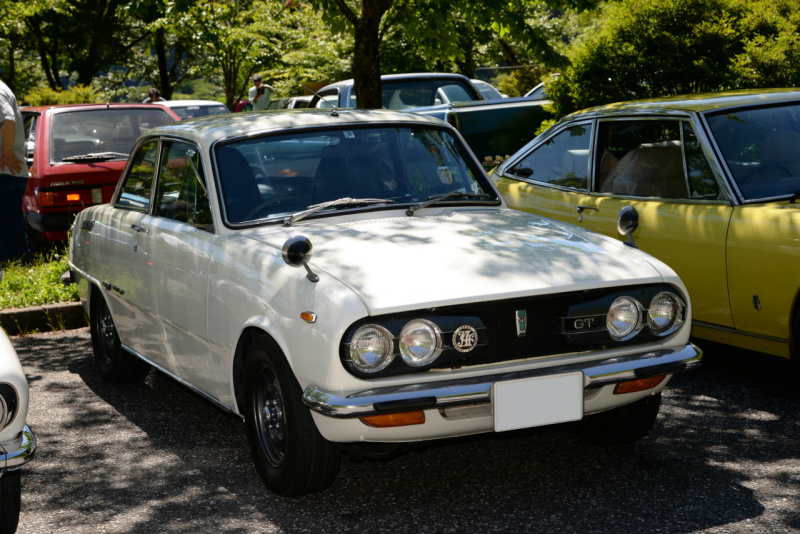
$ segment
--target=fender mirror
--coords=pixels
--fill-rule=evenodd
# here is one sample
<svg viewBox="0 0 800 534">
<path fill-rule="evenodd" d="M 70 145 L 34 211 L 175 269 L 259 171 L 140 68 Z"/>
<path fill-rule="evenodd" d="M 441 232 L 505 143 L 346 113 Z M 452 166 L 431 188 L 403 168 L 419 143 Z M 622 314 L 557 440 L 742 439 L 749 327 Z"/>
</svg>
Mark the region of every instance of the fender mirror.
<svg viewBox="0 0 800 534">
<path fill-rule="evenodd" d="M 307 272 L 307 277 L 311 282 L 319 282 L 319 277 L 311 271 L 308 265 L 308 261 L 312 257 L 313 247 L 309 239 L 304 236 L 295 236 L 288 239 L 284 244 L 282 250 L 282 255 L 284 260 L 289 266 L 298 268 L 303 266 Z"/>
<path fill-rule="evenodd" d="M 639 215 L 636 209 L 632 206 L 629 205 L 622 208 L 619 213 L 617 219 L 617 229 L 621 235 L 627 236 L 627 240 L 623 243 L 634 248 L 638 248 L 632 236 L 633 232 L 638 228 L 639 220 Z"/>
</svg>

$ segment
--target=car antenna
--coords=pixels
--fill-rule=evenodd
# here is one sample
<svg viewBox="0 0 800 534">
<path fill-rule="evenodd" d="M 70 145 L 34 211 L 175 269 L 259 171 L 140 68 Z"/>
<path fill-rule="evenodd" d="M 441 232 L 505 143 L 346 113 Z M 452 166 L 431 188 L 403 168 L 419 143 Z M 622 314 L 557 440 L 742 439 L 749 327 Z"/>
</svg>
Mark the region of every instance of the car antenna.
<svg viewBox="0 0 800 534">
<path fill-rule="evenodd" d="M 331 105 L 332 109 L 330 116 L 335 117 L 339 117 L 338 110 L 336 105 L 328 101 L 321 95 L 302 82 L 299 83 L 306 89 L 311 92 L 321 100 L 330 105 Z"/>
</svg>

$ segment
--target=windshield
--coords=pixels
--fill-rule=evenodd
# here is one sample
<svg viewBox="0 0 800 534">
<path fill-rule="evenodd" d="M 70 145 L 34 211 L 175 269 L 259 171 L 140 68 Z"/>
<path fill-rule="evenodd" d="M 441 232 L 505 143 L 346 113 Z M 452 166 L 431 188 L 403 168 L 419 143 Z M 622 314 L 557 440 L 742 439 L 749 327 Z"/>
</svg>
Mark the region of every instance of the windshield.
<svg viewBox="0 0 800 534">
<path fill-rule="evenodd" d="M 468 195 L 454 195 L 441 202 L 499 202 L 498 198 L 485 176 L 469 155 L 462 143 L 445 130 L 404 127 L 363 127 L 344 130 L 317 130 L 249 139 L 218 146 L 215 153 L 223 206 L 228 222 L 236 224 L 291 215 L 319 204 L 341 199 L 370 199 L 368 203 L 338 203 L 314 212 L 323 213 L 330 210 L 369 206 L 379 209 L 382 205 L 412 204 L 426 201 L 432 196 L 458 191 Z"/>
<path fill-rule="evenodd" d="M 384 109 L 400 110 L 459 102 L 468 102 L 480 99 L 467 84 L 457 80 L 444 79 L 440 80 L 431 79 L 429 80 L 416 80 L 382 81 L 382 100 Z"/>
<path fill-rule="evenodd" d="M 102 108 L 90 110 L 63 112 L 55 114 L 52 121 L 52 147 L 51 158 L 53 162 L 81 161 L 87 158 L 81 158 L 90 154 L 103 154 L 102 160 L 126 160 L 131 150 L 141 134 L 157 126 L 168 124 L 175 121 L 166 111 L 159 107 L 143 107 L 134 109 L 114 109 Z"/>
<path fill-rule="evenodd" d="M 785 104 L 780 106 L 762 107 L 710 114 L 707 119 L 713 135 L 742 194 L 747 199 L 761 199 L 796 194 L 800 189 L 800 122 L 800 104 Z"/>
</svg>

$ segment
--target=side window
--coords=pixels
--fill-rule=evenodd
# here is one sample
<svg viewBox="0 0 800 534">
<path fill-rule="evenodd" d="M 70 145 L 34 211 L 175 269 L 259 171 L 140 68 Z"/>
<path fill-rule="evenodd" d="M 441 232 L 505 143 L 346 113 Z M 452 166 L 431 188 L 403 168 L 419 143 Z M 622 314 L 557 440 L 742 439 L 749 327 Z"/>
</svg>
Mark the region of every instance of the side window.
<svg viewBox="0 0 800 534">
<path fill-rule="evenodd" d="M 132 158 L 130 171 L 125 179 L 121 194 L 115 206 L 145 212 L 149 212 L 151 190 L 155 173 L 155 166 L 157 157 L 158 139 L 153 139 L 142 145 Z"/>
<path fill-rule="evenodd" d="M 211 229 L 212 225 L 209 202 L 201 170 L 198 151 L 195 147 L 182 142 L 165 142 L 163 146 L 157 192 L 155 199 L 155 214 L 173 220 L 183 222 L 206 229 Z"/>
<path fill-rule="evenodd" d="M 601 121 L 598 130 L 598 146 L 596 154 L 596 182 L 598 191 L 630 196 L 685 199 L 689 197 L 687 182 L 684 170 L 681 141 L 681 121 L 675 120 Z"/>
<path fill-rule="evenodd" d="M 546 141 L 507 172 L 514 176 L 560 186 L 586 190 L 589 165 L 589 155 L 592 132 L 591 123 L 568 128 Z"/>
<path fill-rule="evenodd" d="M 691 198 L 696 199 L 720 199 L 720 189 L 713 175 L 709 165 L 701 149 L 700 144 L 689 123 L 683 122 L 683 140 L 690 194 Z"/>
</svg>

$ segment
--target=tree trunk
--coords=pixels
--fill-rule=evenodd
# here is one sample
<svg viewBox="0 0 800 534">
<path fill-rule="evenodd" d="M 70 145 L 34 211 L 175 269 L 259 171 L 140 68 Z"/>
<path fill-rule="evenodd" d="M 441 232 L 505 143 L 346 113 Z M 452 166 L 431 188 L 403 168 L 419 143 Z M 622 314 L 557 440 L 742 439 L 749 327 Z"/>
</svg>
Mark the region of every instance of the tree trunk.
<svg viewBox="0 0 800 534">
<path fill-rule="evenodd" d="M 154 39 L 156 53 L 159 73 L 159 80 L 158 87 L 161 93 L 161 96 L 167 100 L 172 100 L 173 88 L 169 69 L 168 68 L 165 33 L 163 28 L 158 28 L 156 32 Z"/>
<path fill-rule="evenodd" d="M 354 88 L 357 98 L 357 107 L 364 109 L 382 109 L 382 105 L 380 53 L 381 38 L 380 33 L 381 18 L 391 5 L 391 0 L 363 0 L 361 16 L 354 25 L 355 32 L 353 62 Z"/>
</svg>

